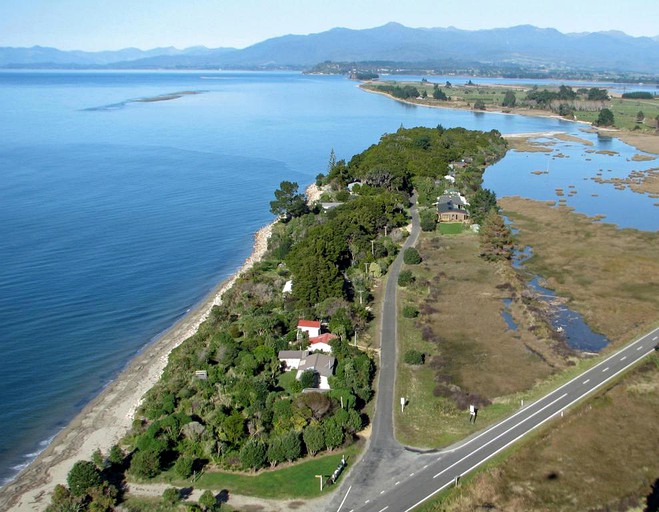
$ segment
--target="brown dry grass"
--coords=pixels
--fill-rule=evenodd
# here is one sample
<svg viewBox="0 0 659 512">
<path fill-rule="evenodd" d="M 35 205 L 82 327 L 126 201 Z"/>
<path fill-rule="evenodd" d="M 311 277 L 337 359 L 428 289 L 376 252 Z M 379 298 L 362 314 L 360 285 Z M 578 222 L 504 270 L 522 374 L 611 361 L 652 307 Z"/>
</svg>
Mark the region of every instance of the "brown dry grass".
<svg viewBox="0 0 659 512">
<path fill-rule="evenodd" d="M 560 140 L 568 142 L 577 142 L 589 146 L 593 146 L 593 142 L 589 141 L 589 140 L 564 133 L 558 133 L 553 136 Z"/>
<path fill-rule="evenodd" d="M 620 131 L 612 134 L 626 143 L 639 149 L 639 150 L 654 154 L 659 154 L 659 133 L 651 134 L 624 131 Z M 610 133 L 606 132 L 609 136 Z"/>
<path fill-rule="evenodd" d="M 422 265 L 410 267 L 417 277 L 416 284 L 408 289 L 401 289 L 399 310 L 406 304 L 416 304 L 422 313 L 416 320 L 400 318 L 399 327 L 401 343 L 400 354 L 411 348 L 424 352 L 427 356 L 425 366 L 413 367 L 400 362 L 397 377 L 397 393 L 410 399 L 404 414 L 396 412 L 396 433 L 402 443 L 417 446 L 440 446 L 472 432 L 474 428 L 465 421 L 463 400 L 493 404 L 480 410 L 481 426 L 508 412 L 510 405 L 503 397 L 532 388 L 539 381 L 568 365 L 567 353 L 561 344 L 553 339 L 536 303 L 524 294 L 524 283 L 510 265 L 488 263 L 479 257 L 478 237 L 469 231 L 460 235 L 448 236 L 424 234 L 417 247 L 423 259 Z M 519 328 L 517 332 L 509 329 L 501 315 L 504 297 L 512 299 L 511 313 Z M 437 396 L 440 390 L 457 392 L 452 398 Z"/>
<path fill-rule="evenodd" d="M 652 196 L 659 196 L 659 168 L 653 168 L 641 171 L 632 171 L 627 178 L 621 178 L 603 179 L 601 172 L 592 180 L 601 184 L 605 183 L 614 185 L 618 189 L 624 189 L 628 187 L 635 192 L 645 194 L 649 194 Z"/>
<path fill-rule="evenodd" d="M 615 345 L 629 339 L 631 333 L 645 331 L 659 319 L 659 259 L 656 254 L 659 243 L 659 233 L 617 228 L 608 224 L 595 223 L 586 216 L 576 214 L 566 207 L 554 208 L 545 203 L 514 197 L 500 200 L 501 205 L 520 231 L 517 236 L 520 245 L 533 247 L 535 256 L 526 264 L 530 270 L 545 277 L 549 286 L 562 296 L 571 298 L 570 308 L 580 312 L 591 328 L 606 335 Z"/>
<path fill-rule="evenodd" d="M 529 137 L 506 137 L 506 140 L 510 149 L 520 152 L 536 152 L 551 153 L 553 150 L 550 143 L 546 142 L 541 143 L 539 142 L 530 141 L 531 138 L 537 138 L 537 135 Z"/>
<path fill-rule="evenodd" d="M 438 503 L 429 505 L 423 511 L 448 512 L 487 509 L 497 511 L 538 511 L 555 510 L 580 512 L 590 510 L 629 510 L 633 507 L 644 507 L 646 498 L 652 491 L 651 486 L 659 476 L 659 429 L 659 357 L 655 355 L 622 379 L 610 384 L 606 389 L 519 447 L 502 463 L 478 475 Z"/>
</svg>

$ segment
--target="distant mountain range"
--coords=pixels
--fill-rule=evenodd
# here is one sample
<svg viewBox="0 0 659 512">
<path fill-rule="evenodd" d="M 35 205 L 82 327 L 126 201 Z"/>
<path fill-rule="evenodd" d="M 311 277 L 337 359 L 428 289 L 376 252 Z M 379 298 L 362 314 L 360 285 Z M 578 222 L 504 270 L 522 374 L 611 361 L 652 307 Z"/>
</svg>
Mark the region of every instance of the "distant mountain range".
<svg viewBox="0 0 659 512">
<path fill-rule="evenodd" d="M 289 35 L 269 39 L 243 49 L 194 47 L 182 50 L 169 47 L 144 51 L 132 48 L 118 51 L 95 52 L 65 51 L 43 47 L 21 48 L 0 48 L 0 68 L 111 68 L 115 69 L 190 68 L 263 69 L 306 69 L 324 61 L 347 62 L 386 61 L 403 63 L 448 61 L 481 63 L 487 65 L 511 65 L 537 68 L 627 72 L 657 74 L 659 70 L 659 37 L 633 37 L 617 31 L 564 34 L 554 29 L 543 29 L 527 25 L 506 28 L 472 31 L 450 28 L 408 28 L 394 22 L 380 27 L 361 30 L 337 28 L 321 33 L 306 35 Z"/>
</svg>

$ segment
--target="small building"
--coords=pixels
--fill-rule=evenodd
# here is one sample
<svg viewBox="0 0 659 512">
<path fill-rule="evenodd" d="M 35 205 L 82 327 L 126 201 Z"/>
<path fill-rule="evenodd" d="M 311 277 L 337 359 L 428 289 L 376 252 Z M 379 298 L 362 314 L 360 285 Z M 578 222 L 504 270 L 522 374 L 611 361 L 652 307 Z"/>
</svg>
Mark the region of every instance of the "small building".
<svg viewBox="0 0 659 512">
<path fill-rule="evenodd" d="M 339 337 L 335 335 L 330 333 L 324 333 L 317 336 L 309 339 L 309 350 L 313 352 L 314 351 L 321 351 L 327 353 L 332 353 L 332 348 L 330 344 L 330 341 Z"/>
<path fill-rule="evenodd" d="M 308 350 L 283 350 L 278 352 L 278 359 L 285 364 L 285 372 L 293 369 L 298 369 L 301 360 L 305 358 L 308 354 Z"/>
<path fill-rule="evenodd" d="M 297 328 L 299 332 L 305 332 L 308 334 L 309 338 L 313 338 L 319 336 L 321 327 L 320 321 L 315 321 L 300 319 L 297 324 Z"/>
<path fill-rule="evenodd" d="M 199 370 L 195 371 L 195 378 L 197 378 L 199 380 L 204 380 L 204 381 L 208 379 L 208 375 L 206 370 Z"/>
<path fill-rule="evenodd" d="M 315 371 L 319 377 L 319 389 L 326 390 L 330 389 L 328 378 L 333 375 L 336 359 L 332 356 L 320 353 L 315 353 L 306 356 L 305 358 L 301 359 L 297 368 L 297 372 L 296 379 L 300 379 L 303 372 L 309 370 Z"/>
<path fill-rule="evenodd" d="M 325 210 L 330 210 L 344 204 L 343 202 L 321 202 L 320 204 L 324 211 Z"/>
<path fill-rule="evenodd" d="M 282 293 L 287 294 L 293 293 L 292 292 L 293 280 L 287 280 L 284 286 Z"/>
<path fill-rule="evenodd" d="M 449 191 L 438 198 L 437 206 L 439 222 L 455 222 L 468 223 L 470 218 L 469 213 L 466 208 L 469 204 L 465 197 L 458 192 L 454 191 Z"/>
</svg>

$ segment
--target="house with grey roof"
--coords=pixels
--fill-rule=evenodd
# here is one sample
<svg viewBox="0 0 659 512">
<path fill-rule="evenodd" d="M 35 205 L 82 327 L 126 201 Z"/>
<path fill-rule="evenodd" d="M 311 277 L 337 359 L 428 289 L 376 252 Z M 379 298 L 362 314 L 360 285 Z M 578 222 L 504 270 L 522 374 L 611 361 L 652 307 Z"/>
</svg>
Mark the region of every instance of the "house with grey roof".
<svg viewBox="0 0 659 512">
<path fill-rule="evenodd" d="M 300 360 L 297 370 L 296 379 L 300 379 L 303 372 L 309 370 L 316 372 L 319 377 L 319 389 L 328 390 L 330 389 L 328 378 L 333 375 L 336 362 L 335 357 L 322 353 L 313 353 Z"/>
<path fill-rule="evenodd" d="M 465 197 L 456 191 L 446 191 L 448 192 L 438 197 L 437 206 L 439 222 L 457 222 L 468 223 L 470 217 L 467 208 L 469 204 Z"/>
</svg>

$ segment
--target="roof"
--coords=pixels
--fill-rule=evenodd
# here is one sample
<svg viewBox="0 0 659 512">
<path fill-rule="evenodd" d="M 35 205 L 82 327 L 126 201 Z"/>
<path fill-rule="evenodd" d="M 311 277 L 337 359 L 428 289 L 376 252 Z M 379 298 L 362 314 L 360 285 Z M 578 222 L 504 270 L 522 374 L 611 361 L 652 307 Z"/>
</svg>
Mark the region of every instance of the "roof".
<svg viewBox="0 0 659 512">
<path fill-rule="evenodd" d="M 335 357 L 325 354 L 319 353 L 315 353 L 301 360 L 298 369 L 299 371 L 310 370 L 314 370 L 322 376 L 327 377 L 333 375 L 334 366 L 336 361 Z"/>
<path fill-rule="evenodd" d="M 315 321 L 300 319 L 298 322 L 297 326 L 298 328 L 302 327 L 317 328 L 319 329 L 321 325 L 319 321 Z"/>
<path fill-rule="evenodd" d="M 462 214 L 468 217 L 469 213 L 467 210 L 461 208 L 457 208 L 451 203 L 439 203 L 438 206 L 438 211 L 440 214 L 445 213 L 451 213 Z"/>
<path fill-rule="evenodd" d="M 301 359 L 305 357 L 309 352 L 305 350 L 283 350 L 278 352 L 278 359 Z"/>
<path fill-rule="evenodd" d="M 329 344 L 330 341 L 339 337 L 335 335 L 330 333 L 325 333 L 315 337 L 309 339 L 310 344 L 323 343 Z"/>
</svg>

